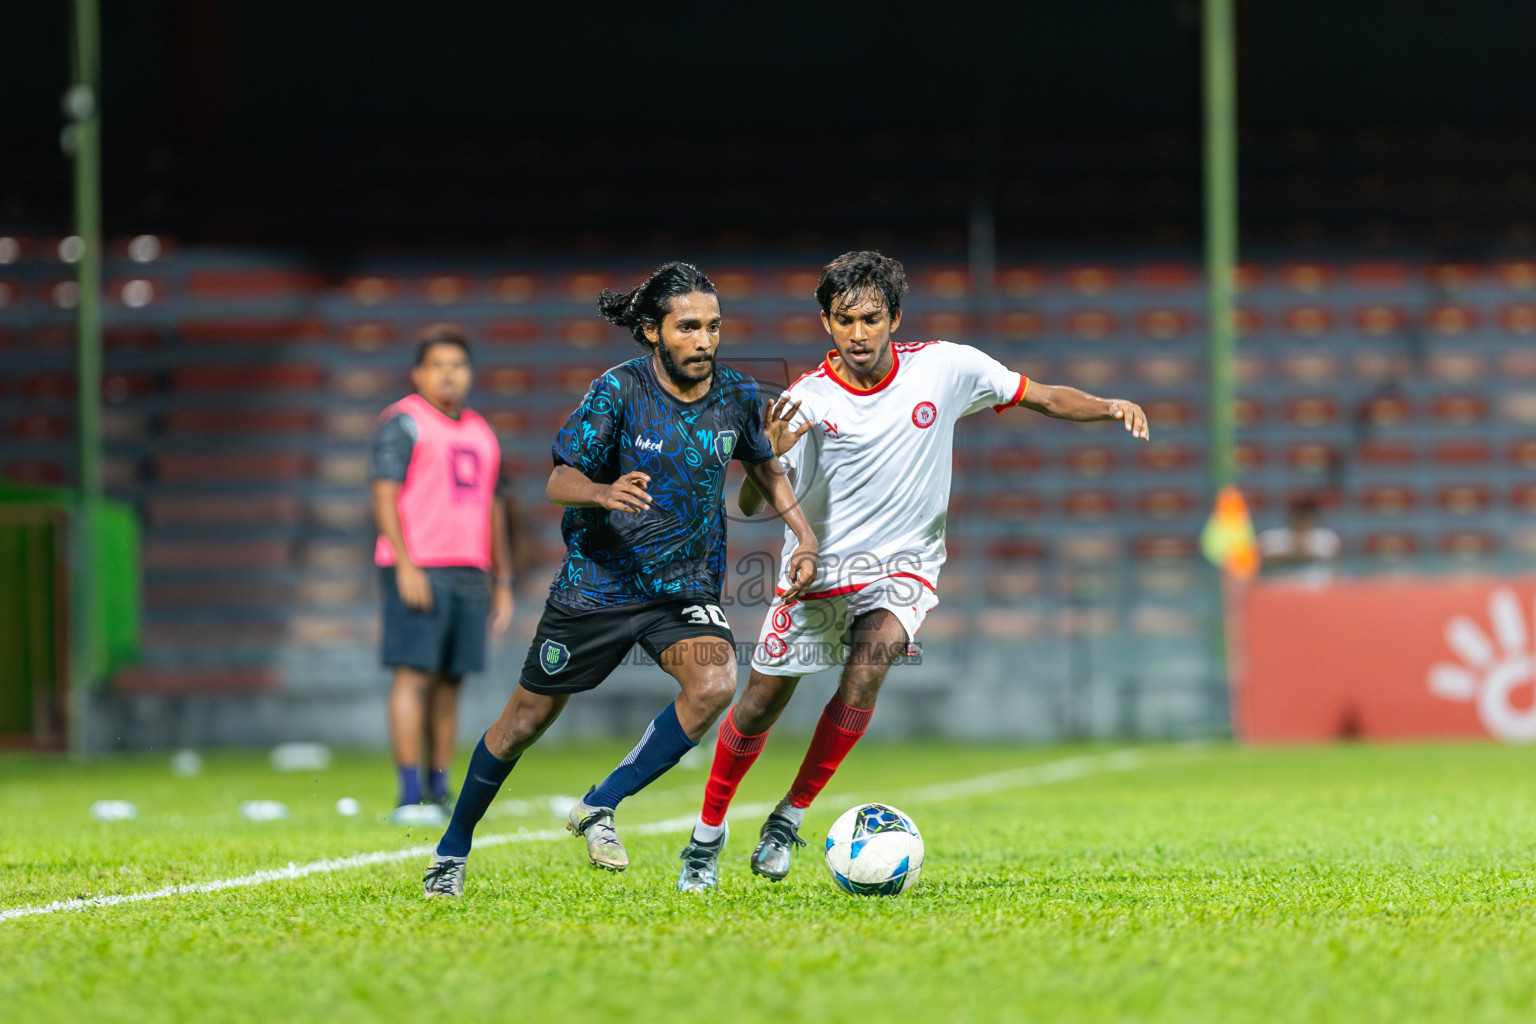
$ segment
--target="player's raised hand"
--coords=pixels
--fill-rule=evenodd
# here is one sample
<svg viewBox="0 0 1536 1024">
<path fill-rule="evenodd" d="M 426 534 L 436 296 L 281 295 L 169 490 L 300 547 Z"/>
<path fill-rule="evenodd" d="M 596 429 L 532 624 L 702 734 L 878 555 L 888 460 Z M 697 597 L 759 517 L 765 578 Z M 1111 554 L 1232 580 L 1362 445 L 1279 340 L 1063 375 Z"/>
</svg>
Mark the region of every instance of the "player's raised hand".
<svg viewBox="0 0 1536 1024">
<path fill-rule="evenodd" d="M 650 509 L 651 499 L 647 490 L 650 480 L 647 474 L 636 470 L 623 475 L 611 484 L 603 488 L 598 500 L 600 507 L 615 511 L 642 512 Z"/>
<path fill-rule="evenodd" d="M 799 412 L 802 402 L 796 399 L 792 404 L 789 396 L 785 392 L 775 401 L 766 404 L 765 413 L 764 431 L 770 441 L 775 456 L 780 456 L 791 450 L 799 440 L 809 429 L 811 425 L 809 418 L 797 428 L 793 426 L 793 419 Z"/>
<path fill-rule="evenodd" d="M 1136 438 L 1149 441 L 1149 424 L 1145 413 L 1139 405 L 1125 400 L 1112 400 L 1111 405 L 1111 417 L 1123 421 L 1127 430 Z"/>
<path fill-rule="evenodd" d="M 782 600 L 787 603 L 798 599 L 809 590 L 816 580 L 819 570 L 819 551 L 816 545 L 801 544 L 791 556 L 790 564 L 789 587 L 782 596 Z"/>
</svg>

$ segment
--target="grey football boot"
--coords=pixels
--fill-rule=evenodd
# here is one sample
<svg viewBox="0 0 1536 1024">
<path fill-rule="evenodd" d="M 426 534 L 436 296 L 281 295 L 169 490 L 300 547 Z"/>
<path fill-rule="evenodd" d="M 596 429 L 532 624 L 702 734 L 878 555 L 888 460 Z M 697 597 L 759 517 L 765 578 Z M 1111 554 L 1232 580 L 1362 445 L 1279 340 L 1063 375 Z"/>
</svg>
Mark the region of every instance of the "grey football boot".
<svg viewBox="0 0 1536 1024">
<path fill-rule="evenodd" d="M 726 830 L 715 841 L 707 842 L 696 839 L 692 834 L 681 855 L 683 866 L 677 882 L 678 892 L 703 892 L 717 889 L 719 882 L 718 862 L 729 835 L 728 824 Z"/>
<path fill-rule="evenodd" d="M 755 874 L 778 882 L 787 876 L 792 866 L 794 851 L 807 845 L 799 836 L 796 825 L 789 819 L 775 811 L 767 819 L 761 829 L 759 842 L 753 852 L 750 862 L 751 869 Z"/>
<path fill-rule="evenodd" d="M 585 839 L 590 860 L 593 865 L 611 871 L 622 871 L 628 867 L 629 859 L 625 848 L 619 839 L 614 824 L 614 811 L 610 808 L 590 806 L 578 800 L 573 806 L 567 819 L 567 827 L 572 833 Z"/>
<path fill-rule="evenodd" d="M 467 858 L 434 854 L 432 862 L 424 877 L 424 897 L 433 898 L 441 896 L 456 897 L 463 896 Z"/>
</svg>

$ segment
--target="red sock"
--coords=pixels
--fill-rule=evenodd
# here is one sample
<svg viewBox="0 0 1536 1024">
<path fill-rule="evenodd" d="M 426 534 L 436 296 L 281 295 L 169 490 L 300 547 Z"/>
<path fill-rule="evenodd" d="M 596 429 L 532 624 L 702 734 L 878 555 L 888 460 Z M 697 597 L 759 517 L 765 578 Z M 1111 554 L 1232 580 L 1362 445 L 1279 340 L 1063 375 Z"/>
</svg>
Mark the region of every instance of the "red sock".
<svg viewBox="0 0 1536 1024">
<path fill-rule="evenodd" d="M 724 822 L 727 809 L 737 790 L 741 780 L 758 757 L 766 741 L 768 730 L 754 736 L 743 736 L 735 726 L 732 715 L 729 711 L 724 718 L 719 729 L 716 749 L 709 778 L 707 782 L 701 819 L 705 825 L 718 826 Z"/>
<path fill-rule="evenodd" d="M 809 748 L 789 792 L 789 801 L 792 806 L 806 809 L 823 789 L 847 754 L 866 730 L 873 709 L 853 709 L 834 694 L 826 706 L 816 728 Z"/>
</svg>

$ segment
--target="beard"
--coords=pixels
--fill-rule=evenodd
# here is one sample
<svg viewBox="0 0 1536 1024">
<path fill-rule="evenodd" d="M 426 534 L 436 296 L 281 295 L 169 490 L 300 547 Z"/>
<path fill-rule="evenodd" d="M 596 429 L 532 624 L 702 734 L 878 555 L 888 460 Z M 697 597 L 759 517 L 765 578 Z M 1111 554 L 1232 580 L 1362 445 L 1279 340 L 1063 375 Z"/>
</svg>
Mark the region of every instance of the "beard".
<svg viewBox="0 0 1536 1024">
<path fill-rule="evenodd" d="M 694 362 L 688 365 L 680 364 L 675 361 L 664 343 L 657 341 L 656 348 L 659 360 L 673 382 L 680 387 L 687 387 L 693 385 L 706 378 L 712 373 L 714 361 L 712 356 L 702 357 L 703 362 Z M 698 368 L 700 372 L 692 372 L 692 368 Z"/>
</svg>

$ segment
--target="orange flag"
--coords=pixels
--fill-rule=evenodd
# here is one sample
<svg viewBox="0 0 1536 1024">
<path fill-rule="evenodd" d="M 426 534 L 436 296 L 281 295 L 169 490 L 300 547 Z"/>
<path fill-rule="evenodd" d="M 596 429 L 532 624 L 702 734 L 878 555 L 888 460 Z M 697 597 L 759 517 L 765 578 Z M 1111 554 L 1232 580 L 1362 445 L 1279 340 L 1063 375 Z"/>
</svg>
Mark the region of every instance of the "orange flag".
<svg viewBox="0 0 1536 1024">
<path fill-rule="evenodd" d="M 1260 556 L 1254 529 L 1246 501 L 1236 486 L 1228 484 L 1218 493 L 1214 508 L 1201 534 L 1201 546 L 1205 557 L 1215 565 L 1241 580 L 1249 579 L 1258 571 Z"/>
</svg>

